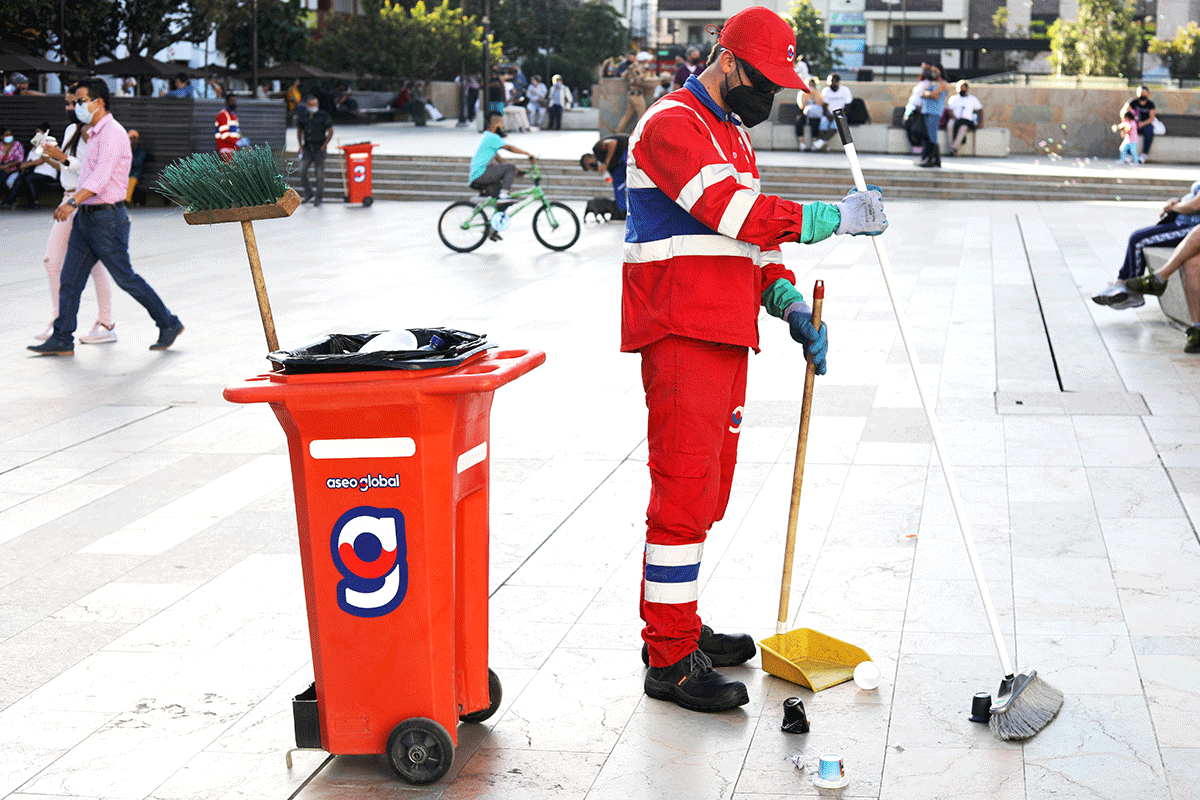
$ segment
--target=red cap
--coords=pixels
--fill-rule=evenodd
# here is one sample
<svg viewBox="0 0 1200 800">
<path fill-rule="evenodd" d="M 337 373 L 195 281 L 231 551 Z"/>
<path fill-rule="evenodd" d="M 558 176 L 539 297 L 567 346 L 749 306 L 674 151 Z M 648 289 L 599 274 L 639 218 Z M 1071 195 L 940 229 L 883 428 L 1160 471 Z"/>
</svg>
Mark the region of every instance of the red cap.
<svg viewBox="0 0 1200 800">
<path fill-rule="evenodd" d="M 762 73 L 769 80 L 786 88 L 808 88 L 794 70 L 796 54 L 796 36 L 790 25 L 775 12 L 760 6 L 754 6 L 737 13 L 730 18 L 721 30 L 718 43 Z"/>
</svg>

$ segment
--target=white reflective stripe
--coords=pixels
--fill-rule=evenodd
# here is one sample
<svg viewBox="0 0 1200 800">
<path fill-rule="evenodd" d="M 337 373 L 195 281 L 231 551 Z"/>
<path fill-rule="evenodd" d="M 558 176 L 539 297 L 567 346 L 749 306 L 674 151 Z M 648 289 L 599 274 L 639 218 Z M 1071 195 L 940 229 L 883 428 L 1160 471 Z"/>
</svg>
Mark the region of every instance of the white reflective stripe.
<svg viewBox="0 0 1200 800">
<path fill-rule="evenodd" d="M 760 195 L 756 192 L 746 189 L 734 193 L 722 216 L 717 229 L 719 233 L 729 237 L 736 237 L 752 208 L 756 199 Z"/>
<path fill-rule="evenodd" d="M 695 581 L 684 583 L 661 583 L 646 581 L 644 592 L 646 602 L 669 604 L 680 604 L 694 602 L 698 600 L 699 581 Z"/>
<path fill-rule="evenodd" d="M 457 473 L 461 474 L 467 469 L 484 461 L 487 456 L 487 441 L 461 454 L 457 460 Z"/>
<path fill-rule="evenodd" d="M 759 254 L 759 247 L 721 235 L 696 234 L 677 236 L 653 241 L 637 243 L 625 243 L 624 248 L 624 262 L 633 264 L 668 260 L 675 257 L 686 256 L 700 256 L 704 257 L 727 256 L 749 258 L 757 262 Z"/>
<path fill-rule="evenodd" d="M 744 185 L 750 178 L 749 173 L 738 173 L 731 164 L 710 164 L 703 167 L 681 190 L 676 202 L 689 211 L 694 203 L 700 198 L 706 189 L 731 177 L 738 183 Z"/>
<path fill-rule="evenodd" d="M 646 563 L 649 565 L 665 567 L 684 566 L 699 564 L 701 560 L 703 549 L 703 543 L 679 545 L 660 545 L 647 543 L 646 548 Z"/>
<path fill-rule="evenodd" d="M 321 439 L 311 441 L 309 445 L 310 457 L 318 460 L 331 459 L 412 457 L 415 453 L 415 440 L 408 437 L 387 438 Z"/>
<path fill-rule="evenodd" d="M 766 250 L 760 251 L 760 255 L 759 264 L 782 264 L 782 255 L 780 250 L 776 249 L 777 250 Z"/>
<path fill-rule="evenodd" d="M 684 103 L 675 100 L 655 103 L 642 117 L 630 138 L 628 145 L 628 152 L 626 184 L 629 189 L 648 188 L 659 188 L 642 170 L 637 167 L 634 150 L 641 137 L 641 131 L 649 119 L 668 108 L 684 108 L 695 116 L 709 134 L 713 147 L 728 161 L 728 156 L 721 147 L 707 121 L 697 110 Z M 745 182 L 739 175 L 738 182 L 748 186 L 753 179 L 748 176 Z"/>
</svg>

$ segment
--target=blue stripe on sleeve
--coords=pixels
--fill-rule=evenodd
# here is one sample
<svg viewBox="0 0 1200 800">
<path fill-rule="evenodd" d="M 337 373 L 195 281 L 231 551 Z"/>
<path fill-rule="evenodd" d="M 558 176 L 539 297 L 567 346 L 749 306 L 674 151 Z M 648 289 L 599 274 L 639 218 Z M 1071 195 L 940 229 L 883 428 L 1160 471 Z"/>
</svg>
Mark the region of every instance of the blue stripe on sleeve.
<svg viewBox="0 0 1200 800">
<path fill-rule="evenodd" d="M 717 235 L 716 231 L 703 224 L 677 204 L 658 188 L 628 188 L 629 214 L 625 242 L 635 243 L 660 240 L 683 235 Z"/>
<path fill-rule="evenodd" d="M 648 564 L 645 567 L 645 579 L 650 582 L 665 583 L 688 583 L 698 579 L 700 564 L 667 567 Z"/>
</svg>

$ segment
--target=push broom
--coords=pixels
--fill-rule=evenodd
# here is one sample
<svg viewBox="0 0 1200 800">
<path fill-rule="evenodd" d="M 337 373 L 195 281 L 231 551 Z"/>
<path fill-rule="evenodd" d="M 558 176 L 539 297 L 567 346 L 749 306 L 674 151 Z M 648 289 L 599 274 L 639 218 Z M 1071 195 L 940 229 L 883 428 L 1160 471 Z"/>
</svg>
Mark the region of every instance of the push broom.
<svg viewBox="0 0 1200 800">
<path fill-rule="evenodd" d="M 167 197 L 185 209 L 184 219 L 189 225 L 240 222 L 266 340 L 270 352 L 278 351 L 279 347 L 252 223 L 256 220 L 289 217 L 301 203 L 298 194 L 288 186 L 269 147 L 260 146 L 236 150 L 229 162 L 214 154 L 195 154 L 172 163 L 161 171 L 157 188 Z"/>
<path fill-rule="evenodd" d="M 893 275 L 881 236 L 871 237 L 895 315 L 897 323 L 947 486 L 952 504 L 980 594 L 1004 674 L 996 699 L 990 709 L 989 727 L 1000 739 L 1017 740 L 1030 738 L 1049 724 L 1061 708 L 1064 698 L 1062 692 L 1046 683 L 1032 668 L 1027 673 L 1015 674 L 984 575 L 950 461 L 944 446 L 934 408 L 925 387 L 919 361 L 909 333 L 906 317 L 893 285 Z M 836 110 L 834 114 L 858 192 L 868 191 L 857 156 L 850 130 L 842 110 Z"/>
</svg>

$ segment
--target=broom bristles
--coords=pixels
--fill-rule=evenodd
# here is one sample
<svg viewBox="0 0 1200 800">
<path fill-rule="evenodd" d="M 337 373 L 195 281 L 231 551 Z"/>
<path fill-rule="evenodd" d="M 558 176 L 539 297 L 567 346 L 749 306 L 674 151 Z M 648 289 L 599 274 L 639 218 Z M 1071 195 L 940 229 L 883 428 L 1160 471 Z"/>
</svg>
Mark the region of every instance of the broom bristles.
<svg viewBox="0 0 1200 800">
<path fill-rule="evenodd" d="M 159 176 L 157 189 L 175 203 L 191 211 L 208 211 L 271 204 L 280 199 L 288 190 L 287 181 L 280 172 L 272 151 L 265 145 L 235 151 L 230 162 L 214 154 L 195 154 L 176 161 L 164 168 Z"/>
<path fill-rule="evenodd" d="M 1036 671 L 1031 670 L 1028 676 L 1018 676 L 1017 684 L 1009 698 L 993 706 L 989 720 L 989 727 L 1001 740 L 1021 740 L 1031 738 L 1047 726 L 1054 718 L 1064 702 L 1064 694 L 1037 676 Z"/>
</svg>

